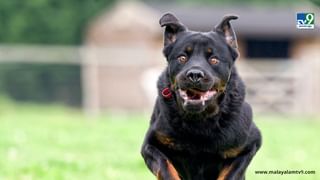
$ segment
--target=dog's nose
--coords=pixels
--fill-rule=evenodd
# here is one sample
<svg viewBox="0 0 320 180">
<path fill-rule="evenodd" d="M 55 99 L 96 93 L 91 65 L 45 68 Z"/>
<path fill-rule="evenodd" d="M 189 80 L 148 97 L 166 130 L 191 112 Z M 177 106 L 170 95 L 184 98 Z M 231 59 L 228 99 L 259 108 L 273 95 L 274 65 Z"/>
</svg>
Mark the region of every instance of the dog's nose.
<svg viewBox="0 0 320 180">
<path fill-rule="evenodd" d="M 196 69 L 190 69 L 192 70 L 188 70 L 186 74 L 187 77 L 194 83 L 199 82 L 203 77 L 204 79 L 204 72 L 200 70 Z"/>
</svg>

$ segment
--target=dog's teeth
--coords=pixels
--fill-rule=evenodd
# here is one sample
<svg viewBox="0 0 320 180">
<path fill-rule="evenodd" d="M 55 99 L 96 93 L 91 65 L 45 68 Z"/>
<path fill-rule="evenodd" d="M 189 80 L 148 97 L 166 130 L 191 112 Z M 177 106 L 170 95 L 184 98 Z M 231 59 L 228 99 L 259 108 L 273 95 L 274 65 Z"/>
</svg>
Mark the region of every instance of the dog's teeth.
<svg viewBox="0 0 320 180">
<path fill-rule="evenodd" d="M 179 88 L 179 92 L 181 96 L 184 100 L 188 100 L 186 99 L 188 98 L 186 92 L 180 89 Z"/>
<path fill-rule="evenodd" d="M 187 105 L 187 101 L 184 101 L 183 105 L 186 106 Z"/>
<path fill-rule="evenodd" d="M 201 96 L 200 101 L 201 99 L 202 105 L 203 107 L 205 104 L 205 100 L 204 96 Z"/>
</svg>

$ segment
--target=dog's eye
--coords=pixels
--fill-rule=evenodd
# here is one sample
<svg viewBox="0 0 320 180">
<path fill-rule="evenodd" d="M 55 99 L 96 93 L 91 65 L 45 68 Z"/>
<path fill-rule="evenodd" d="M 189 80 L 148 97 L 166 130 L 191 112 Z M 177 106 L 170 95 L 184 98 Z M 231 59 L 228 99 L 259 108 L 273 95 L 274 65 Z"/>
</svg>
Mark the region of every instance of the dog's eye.
<svg viewBox="0 0 320 180">
<path fill-rule="evenodd" d="M 183 55 L 182 55 L 178 57 L 178 61 L 181 63 L 185 63 L 187 61 L 187 57 Z"/>
<path fill-rule="evenodd" d="M 218 64 L 219 62 L 219 60 L 215 58 L 210 58 L 210 63 L 213 64 Z"/>
</svg>

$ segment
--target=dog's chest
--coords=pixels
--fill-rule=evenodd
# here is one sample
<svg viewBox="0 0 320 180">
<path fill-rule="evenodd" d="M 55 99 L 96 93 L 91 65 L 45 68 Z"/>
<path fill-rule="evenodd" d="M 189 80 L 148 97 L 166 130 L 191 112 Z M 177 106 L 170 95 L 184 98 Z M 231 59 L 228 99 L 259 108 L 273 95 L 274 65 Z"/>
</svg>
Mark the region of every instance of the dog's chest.
<svg viewBox="0 0 320 180">
<path fill-rule="evenodd" d="M 161 132 L 162 131 L 156 131 L 155 133 L 155 137 L 160 146 L 170 151 L 175 151 L 184 152 L 190 154 L 204 153 L 217 154 L 224 149 L 225 140 L 220 133 L 214 132 L 197 134 L 181 133 L 177 134 Z"/>
</svg>

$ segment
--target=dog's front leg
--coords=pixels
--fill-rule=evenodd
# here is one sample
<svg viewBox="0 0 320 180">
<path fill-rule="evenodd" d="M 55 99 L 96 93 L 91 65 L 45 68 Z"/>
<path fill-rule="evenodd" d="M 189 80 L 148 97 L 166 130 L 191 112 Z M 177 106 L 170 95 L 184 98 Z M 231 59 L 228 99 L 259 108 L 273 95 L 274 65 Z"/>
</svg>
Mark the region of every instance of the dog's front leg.
<svg viewBox="0 0 320 180">
<path fill-rule="evenodd" d="M 141 153 L 148 167 L 153 173 L 156 176 L 158 180 L 180 180 L 178 173 L 172 164 L 167 157 L 154 146 L 149 144 L 144 144 L 146 145 L 143 145 Z"/>
<path fill-rule="evenodd" d="M 223 167 L 220 172 L 218 177 L 217 180 L 244 180 L 245 178 L 244 174 L 246 169 L 256 152 L 258 148 L 255 144 L 247 153 L 245 153 L 233 158 L 226 159 L 226 162 L 225 162 Z"/>
</svg>

